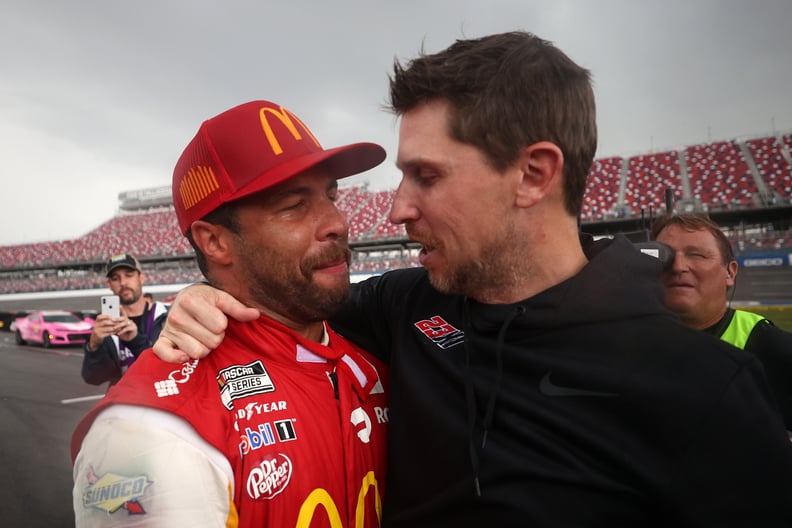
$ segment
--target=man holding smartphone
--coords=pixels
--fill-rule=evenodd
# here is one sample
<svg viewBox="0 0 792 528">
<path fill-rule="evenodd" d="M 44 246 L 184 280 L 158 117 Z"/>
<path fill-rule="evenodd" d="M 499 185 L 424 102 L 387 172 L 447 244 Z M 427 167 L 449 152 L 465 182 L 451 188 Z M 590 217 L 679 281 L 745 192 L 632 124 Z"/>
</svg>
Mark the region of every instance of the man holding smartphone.
<svg viewBox="0 0 792 528">
<path fill-rule="evenodd" d="M 112 385 L 118 381 L 126 370 L 145 349 L 149 348 L 158 337 L 167 315 L 167 307 L 159 303 L 148 304 L 142 294 L 142 286 L 145 281 L 145 276 L 137 259 L 128 253 L 111 256 L 106 265 L 107 284 L 114 295 L 102 297 L 102 312 L 97 318 L 91 335 L 84 348 L 85 351 L 81 375 L 87 383 L 97 385 L 108 382 Z"/>
</svg>

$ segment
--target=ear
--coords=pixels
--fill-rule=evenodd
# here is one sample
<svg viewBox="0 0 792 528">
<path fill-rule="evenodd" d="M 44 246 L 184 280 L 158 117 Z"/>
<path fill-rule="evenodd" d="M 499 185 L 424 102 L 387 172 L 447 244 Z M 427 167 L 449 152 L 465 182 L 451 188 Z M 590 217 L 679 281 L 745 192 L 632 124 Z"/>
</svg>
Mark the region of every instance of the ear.
<svg viewBox="0 0 792 528">
<path fill-rule="evenodd" d="M 540 202 L 547 196 L 556 192 L 561 200 L 563 200 L 563 193 L 561 188 L 564 157 L 560 148 L 552 142 L 542 141 L 524 148 L 519 155 L 519 166 L 522 176 L 518 191 L 516 204 L 520 207 L 530 207 Z"/>
<path fill-rule="evenodd" d="M 233 260 L 230 241 L 231 234 L 225 227 L 199 220 L 191 225 L 192 238 L 207 260 L 222 265 L 227 265 Z"/>
<path fill-rule="evenodd" d="M 727 287 L 732 287 L 734 286 L 738 269 L 738 264 L 736 261 L 732 261 L 727 264 L 726 269 L 727 274 L 726 279 Z"/>
</svg>

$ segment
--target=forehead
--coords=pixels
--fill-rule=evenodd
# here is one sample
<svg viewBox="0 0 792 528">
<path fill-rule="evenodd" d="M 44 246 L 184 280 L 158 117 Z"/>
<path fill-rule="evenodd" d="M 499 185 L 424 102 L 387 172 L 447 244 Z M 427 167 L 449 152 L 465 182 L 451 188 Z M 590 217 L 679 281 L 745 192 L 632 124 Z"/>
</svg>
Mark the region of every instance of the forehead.
<svg viewBox="0 0 792 528">
<path fill-rule="evenodd" d="M 657 236 L 657 240 L 673 247 L 691 246 L 717 248 L 717 243 L 712 233 L 705 228 L 693 229 L 677 224 L 673 224 L 664 228 Z"/>
<path fill-rule="evenodd" d="M 120 275 L 128 276 L 133 274 L 137 274 L 138 270 L 126 267 L 120 267 L 113 270 L 110 274 L 108 278 L 112 278 L 111 279 Z"/>
<path fill-rule="evenodd" d="M 325 189 L 336 186 L 336 181 L 330 174 L 329 170 L 323 166 L 317 166 L 306 170 L 283 182 L 263 192 L 273 196 L 289 192 L 295 189 L 302 189 L 314 187 L 324 190 Z"/>
<path fill-rule="evenodd" d="M 247 196 L 233 202 L 235 206 L 258 205 L 272 203 L 295 194 L 307 194 L 311 192 L 325 192 L 337 187 L 337 182 L 330 174 L 328 169 L 321 166 L 311 168 L 272 187 Z"/>
<path fill-rule="evenodd" d="M 427 160 L 428 153 L 435 153 L 447 150 L 451 144 L 456 143 L 448 134 L 447 120 L 448 104 L 443 101 L 431 101 L 419 105 L 405 113 L 401 118 L 399 129 L 399 144 L 396 163 L 400 169 L 410 164 Z"/>
</svg>

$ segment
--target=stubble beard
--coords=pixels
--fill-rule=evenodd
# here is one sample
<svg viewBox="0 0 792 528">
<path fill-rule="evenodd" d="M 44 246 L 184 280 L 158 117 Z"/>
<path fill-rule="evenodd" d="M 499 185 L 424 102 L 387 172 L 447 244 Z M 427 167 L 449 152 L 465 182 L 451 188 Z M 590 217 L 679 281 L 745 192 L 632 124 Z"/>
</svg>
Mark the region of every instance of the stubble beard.
<svg viewBox="0 0 792 528">
<path fill-rule="evenodd" d="M 441 293 L 463 295 L 482 301 L 501 292 L 508 291 L 518 285 L 528 264 L 515 250 L 519 243 L 515 243 L 515 228 L 513 222 L 505 222 L 497 237 L 493 236 L 480 249 L 478 255 L 455 263 L 449 261 L 446 273 L 437 273 L 427 269 L 431 285 Z"/>
<path fill-rule="evenodd" d="M 239 256 L 251 299 L 261 306 L 267 307 L 279 314 L 297 322 L 310 322 L 323 321 L 335 314 L 349 293 L 349 271 L 335 287 L 320 287 L 315 284 L 313 268 L 318 264 L 338 259 L 343 257 L 349 266 L 351 259 L 351 252 L 345 244 L 340 243 L 323 249 L 321 253 L 306 257 L 300 264 L 299 272 L 295 271 L 293 262 L 269 251 L 242 245 Z"/>
<path fill-rule="evenodd" d="M 119 301 L 121 305 L 128 306 L 135 304 L 140 298 L 142 294 L 142 290 L 136 290 L 132 288 L 126 288 L 132 292 L 131 297 L 125 297 L 119 294 Z"/>
</svg>

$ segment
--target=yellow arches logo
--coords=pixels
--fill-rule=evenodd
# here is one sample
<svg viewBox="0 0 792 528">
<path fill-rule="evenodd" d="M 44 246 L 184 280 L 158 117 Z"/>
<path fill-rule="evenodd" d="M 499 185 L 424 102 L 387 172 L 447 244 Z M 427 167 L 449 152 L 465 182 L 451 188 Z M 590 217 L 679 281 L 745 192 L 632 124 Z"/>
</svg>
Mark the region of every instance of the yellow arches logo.
<svg viewBox="0 0 792 528">
<path fill-rule="evenodd" d="M 280 144 L 276 135 L 273 131 L 268 120 L 268 115 L 272 115 L 280 121 L 292 135 L 295 140 L 302 140 L 303 138 L 294 123 L 296 121 L 305 134 L 309 137 L 317 147 L 321 148 L 320 144 L 303 122 L 296 116 L 281 106 L 277 112 L 274 108 L 262 107 L 260 110 L 260 119 L 263 131 L 274 154 L 279 155 L 283 153 L 283 149 Z"/>
<path fill-rule="evenodd" d="M 316 488 L 310 493 L 301 506 L 295 528 L 307 528 L 311 526 L 318 510 L 320 512 L 319 505 L 323 509 L 331 528 L 344 528 L 338 508 L 335 502 L 328 492 L 322 488 Z M 362 480 L 356 504 L 354 525 L 350 523 L 349 528 L 364 528 L 366 520 L 366 497 L 370 491 L 374 493 L 374 506 L 377 519 L 381 521 L 382 510 L 381 497 L 379 492 L 377 480 L 373 471 L 369 471 Z"/>
</svg>

